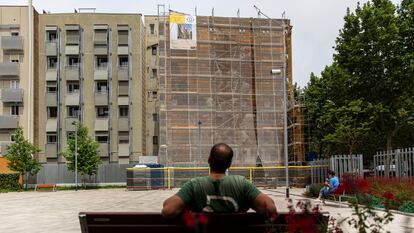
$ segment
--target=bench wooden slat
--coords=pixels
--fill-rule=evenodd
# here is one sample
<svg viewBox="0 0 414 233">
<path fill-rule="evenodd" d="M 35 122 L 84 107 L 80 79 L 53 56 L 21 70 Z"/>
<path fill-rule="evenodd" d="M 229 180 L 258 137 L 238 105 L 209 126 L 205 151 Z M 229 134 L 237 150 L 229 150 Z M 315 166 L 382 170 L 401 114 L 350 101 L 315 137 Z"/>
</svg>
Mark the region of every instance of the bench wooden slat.
<svg viewBox="0 0 414 233">
<path fill-rule="evenodd" d="M 166 219 L 162 217 L 160 213 L 140 213 L 130 212 L 122 213 L 118 212 L 114 213 L 108 212 L 81 212 L 79 215 L 82 233 L 99 233 L 116 232 L 123 233 L 138 232 L 142 233 L 165 232 L 172 233 L 177 232 L 197 232 L 195 226 L 186 226 L 184 220 L 180 217 L 172 219 Z M 269 230 L 268 218 L 255 213 L 235 213 L 233 214 L 207 214 L 208 220 L 208 225 L 202 226 L 201 232 L 245 232 L 253 233 L 258 232 L 262 233 Z M 327 224 L 328 220 L 328 216 L 325 212 L 324 214 L 311 214 L 305 215 L 296 213 L 295 218 L 299 218 L 311 217 L 317 226 L 321 223 Z M 273 227 L 282 230 L 286 230 L 287 225 L 286 220 L 287 213 L 279 213 L 276 221 Z"/>
</svg>

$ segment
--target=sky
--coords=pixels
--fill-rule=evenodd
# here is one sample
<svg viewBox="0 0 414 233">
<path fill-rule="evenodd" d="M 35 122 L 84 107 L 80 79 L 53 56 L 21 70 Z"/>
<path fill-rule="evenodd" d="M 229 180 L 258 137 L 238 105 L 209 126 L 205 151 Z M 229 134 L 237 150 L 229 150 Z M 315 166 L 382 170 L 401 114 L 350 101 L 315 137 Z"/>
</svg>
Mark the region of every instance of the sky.
<svg viewBox="0 0 414 233">
<path fill-rule="evenodd" d="M 33 0 L 33 5 L 40 14 L 44 10 L 54 13 L 71 12 L 78 8 L 96 8 L 96 12 L 142 13 L 144 15 L 157 15 L 157 4 L 164 4 L 167 10 L 169 9 L 190 14 L 194 14 L 196 6 L 197 8 L 197 15 L 211 15 L 214 7 L 214 15 L 219 16 L 236 17 L 239 8 L 241 17 L 257 17 L 257 13 L 253 5 L 259 7 L 263 13 L 272 18 L 281 18 L 284 11 L 285 17 L 290 19 L 293 27 L 292 37 L 293 81 L 297 83 L 301 87 L 306 86 L 309 80 L 309 76 L 311 72 L 319 75 L 324 67 L 331 64 L 334 51 L 332 47 L 335 45 L 335 40 L 339 32 L 343 25 L 343 20 L 348 6 L 352 11 L 357 5 L 357 0 L 240 0 L 126 0 L 58 0 L 54 1 L 48 0 Z M 0 0 L 0 5 L 21 4 L 27 4 L 28 0 Z M 395 4 L 399 4 L 400 0 L 392 0 Z M 360 0 L 361 4 L 368 0 Z"/>
</svg>

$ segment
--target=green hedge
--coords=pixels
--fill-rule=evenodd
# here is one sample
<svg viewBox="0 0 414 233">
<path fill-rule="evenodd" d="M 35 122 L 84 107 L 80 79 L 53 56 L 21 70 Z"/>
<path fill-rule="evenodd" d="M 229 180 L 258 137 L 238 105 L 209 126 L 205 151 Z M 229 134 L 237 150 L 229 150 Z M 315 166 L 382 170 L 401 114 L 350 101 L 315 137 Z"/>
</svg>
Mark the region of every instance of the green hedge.
<svg viewBox="0 0 414 233">
<path fill-rule="evenodd" d="M 19 180 L 19 174 L 14 173 L 12 174 L 0 174 L 0 190 L 11 191 L 17 191 L 20 189 Z"/>
</svg>

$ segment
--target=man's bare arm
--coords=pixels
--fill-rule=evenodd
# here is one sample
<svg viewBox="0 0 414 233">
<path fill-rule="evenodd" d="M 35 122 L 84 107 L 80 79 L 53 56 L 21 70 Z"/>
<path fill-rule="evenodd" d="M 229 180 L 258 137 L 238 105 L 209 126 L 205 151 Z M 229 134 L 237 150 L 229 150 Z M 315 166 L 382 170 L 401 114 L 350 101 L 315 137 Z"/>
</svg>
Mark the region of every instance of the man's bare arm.
<svg viewBox="0 0 414 233">
<path fill-rule="evenodd" d="M 271 215 L 277 212 L 276 207 L 274 202 L 268 195 L 261 193 L 260 193 L 253 202 L 253 206 L 252 207 L 256 212 L 266 216 L 273 216 Z"/>
<path fill-rule="evenodd" d="M 181 198 L 179 196 L 175 195 L 174 195 L 164 201 L 163 206 L 162 213 L 161 211 L 162 216 L 168 218 L 172 218 L 176 216 L 185 208 L 185 204 Z"/>
</svg>

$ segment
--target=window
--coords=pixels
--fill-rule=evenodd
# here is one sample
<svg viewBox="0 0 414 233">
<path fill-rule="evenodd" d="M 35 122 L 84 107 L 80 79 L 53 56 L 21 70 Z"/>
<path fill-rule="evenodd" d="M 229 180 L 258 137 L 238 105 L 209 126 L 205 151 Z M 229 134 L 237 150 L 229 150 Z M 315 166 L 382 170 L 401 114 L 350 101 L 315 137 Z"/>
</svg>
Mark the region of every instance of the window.
<svg viewBox="0 0 414 233">
<path fill-rule="evenodd" d="M 101 68 L 107 68 L 108 58 L 107 56 L 96 56 L 96 67 Z"/>
<path fill-rule="evenodd" d="M 129 82 L 127 81 L 119 81 L 118 84 L 118 96 L 128 96 L 128 94 Z"/>
<path fill-rule="evenodd" d="M 46 92 L 49 93 L 56 93 L 57 90 L 56 81 L 47 81 L 46 84 Z"/>
<path fill-rule="evenodd" d="M 67 93 L 78 93 L 79 91 L 79 82 L 77 81 L 73 81 L 71 82 L 67 82 Z"/>
<path fill-rule="evenodd" d="M 118 44 L 119 46 L 123 46 L 128 45 L 128 30 L 118 30 Z"/>
<path fill-rule="evenodd" d="M 157 91 L 152 91 L 152 95 L 153 99 L 157 99 Z"/>
<path fill-rule="evenodd" d="M 119 117 L 128 117 L 129 111 L 128 112 L 129 108 L 128 106 L 119 106 Z"/>
<path fill-rule="evenodd" d="M 15 37 L 13 36 L 19 36 L 19 32 L 11 32 L 11 36 Z"/>
<path fill-rule="evenodd" d="M 95 138 L 96 142 L 101 143 L 108 143 L 109 140 L 108 133 L 107 131 L 96 131 L 95 134 Z"/>
<path fill-rule="evenodd" d="M 77 118 L 79 114 L 79 106 L 68 106 L 67 109 L 67 117 L 72 118 Z"/>
<path fill-rule="evenodd" d="M 128 62 L 129 64 L 128 59 L 129 61 L 128 57 L 129 56 L 119 56 L 119 66 L 122 67 L 128 67 Z"/>
<path fill-rule="evenodd" d="M 10 88 L 13 89 L 18 89 L 19 87 L 19 80 L 11 80 L 10 83 Z"/>
<path fill-rule="evenodd" d="M 17 59 L 11 59 L 11 62 L 14 63 L 19 63 L 19 60 Z"/>
<path fill-rule="evenodd" d="M 47 107 L 47 117 L 50 118 L 56 118 L 57 116 L 57 107 Z"/>
<path fill-rule="evenodd" d="M 155 69 L 152 69 L 152 78 L 155 78 L 157 75 L 157 69 L 153 68 Z"/>
<path fill-rule="evenodd" d="M 157 145 L 158 143 L 158 136 L 153 136 L 153 145 Z"/>
<path fill-rule="evenodd" d="M 66 45 L 79 45 L 80 37 L 80 35 L 79 30 L 66 30 Z"/>
<path fill-rule="evenodd" d="M 51 42 L 55 42 L 57 38 L 57 31 L 53 30 L 54 31 L 46 31 L 46 37 L 47 41 Z"/>
<path fill-rule="evenodd" d="M 157 113 L 153 113 L 152 115 L 153 117 L 153 121 L 156 122 L 158 121 L 158 114 Z"/>
<path fill-rule="evenodd" d="M 119 144 L 128 144 L 129 142 L 129 132 L 127 131 L 119 131 L 118 134 L 118 138 Z"/>
<path fill-rule="evenodd" d="M 96 81 L 95 92 L 100 93 L 104 93 L 108 92 L 108 82 L 106 81 Z"/>
<path fill-rule="evenodd" d="M 67 56 L 67 65 L 70 66 L 79 66 L 79 57 L 77 56 Z"/>
<path fill-rule="evenodd" d="M 46 136 L 47 138 L 47 144 L 56 144 L 57 142 L 57 134 L 53 132 L 48 132 Z"/>
<path fill-rule="evenodd" d="M 19 114 L 19 106 L 15 105 L 13 105 L 10 107 L 11 111 L 10 114 L 13 116 L 18 116 Z"/>
<path fill-rule="evenodd" d="M 155 34 L 155 25 L 154 24 L 150 24 L 150 34 L 153 35 Z"/>
<path fill-rule="evenodd" d="M 47 58 L 47 69 L 56 69 L 57 67 L 57 57 L 54 57 L 50 56 L 48 57 Z"/>
<path fill-rule="evenodd" d="M 157 53 L 157 48 L 158 47 L 154 46 L 152 48 L 152 55 L 156 55 Z"/>
<path fill-rule="evenodd" d="M 100 107 L 96 107 L 96 117 L 99 118 L 104 118 L 109 116 L 109 111 L 107 106 L 98 106 Z"/>
</svg>

